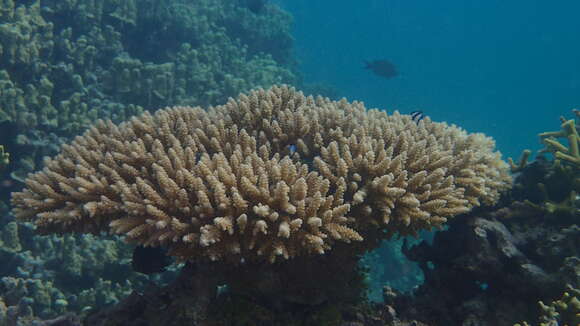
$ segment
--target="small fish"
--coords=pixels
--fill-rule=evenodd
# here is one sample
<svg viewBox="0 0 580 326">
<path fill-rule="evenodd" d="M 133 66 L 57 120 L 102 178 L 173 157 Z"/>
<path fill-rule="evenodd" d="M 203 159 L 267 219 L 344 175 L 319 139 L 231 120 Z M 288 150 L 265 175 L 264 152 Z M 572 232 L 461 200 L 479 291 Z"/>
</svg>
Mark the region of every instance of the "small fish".
<svg viewBox="0 0 580 326">
<path fill-rule="evenodd" d="M 413 111 L 408 115 L 410 115 L 412 120 L 417 124 L 419 124 L 419 122 L 425 118 L 423 111 Z"/>
<path fill-rule="evenodd" d="M 384 78 L 389 79 L 396 77 L 398 73 L 395 66 L 389 61 L 384 59 L 382 60 L 365 61 L 365 69 L 369 69 L 375 74 Z"/>
<path fill-rule="evenodd" d="M 246 7 L 251 11 L 256 14 L 258 14 L 263 11 L 266 6 L 267 2 L 267 0 L 240 0 L 241 4 Z"/>
<path fill-rule="evenodd" d="M 132 261 L 132 267 L 134 271 L 146 274 L 160 273 L 164 271 L 166 267 L 172 263 L 170 257 L 166 255 L 166 250 L 162 248 L 156 247 L 150 247 L 138 246 L 133 250 Z"/>
</svg>

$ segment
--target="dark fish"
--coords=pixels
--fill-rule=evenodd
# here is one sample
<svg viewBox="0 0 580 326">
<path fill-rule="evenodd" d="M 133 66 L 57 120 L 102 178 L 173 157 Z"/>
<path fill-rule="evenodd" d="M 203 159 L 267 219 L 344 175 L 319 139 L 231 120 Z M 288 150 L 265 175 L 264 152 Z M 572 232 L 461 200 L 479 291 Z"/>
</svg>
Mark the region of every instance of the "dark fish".
<svg viewBox="0 0 580 326">
<path fill-rule="evenodd" d="M 396 68 L 390 61 L 386 60 L 375 60 L 371 61 L 365 61 L 365 69 L 369 69 L 375 74 L 382 77 L 389 79 L 397 76 L 398 74 Z"/>
<path fill-rule="evenodd" d="M 256 14 L 260 13 L 265 8 L 267 1 L 265 0 L 240 0 L 241 4 L 246 7 L 251 11 Z"/>
<path fill-rule="evenodd" d="M 423 111 L 412 111 L 410 114 L 412 120 L 417 124 L 419 124 L 420 121 L 424 119 L 425 115 L 424 115 Z"/>
<path fill-rule="evenodd" d="M 133 250 L 132 261 L 132 266 L 133 270 L 142 273 L 147 274 L 160 273 L 164 271 L 166 267 L 172 263 L 170 257 L 166 255 L 166 250 L 162 248 L 156 247 L 150 247 L 138 246 Z"/>
</svg>

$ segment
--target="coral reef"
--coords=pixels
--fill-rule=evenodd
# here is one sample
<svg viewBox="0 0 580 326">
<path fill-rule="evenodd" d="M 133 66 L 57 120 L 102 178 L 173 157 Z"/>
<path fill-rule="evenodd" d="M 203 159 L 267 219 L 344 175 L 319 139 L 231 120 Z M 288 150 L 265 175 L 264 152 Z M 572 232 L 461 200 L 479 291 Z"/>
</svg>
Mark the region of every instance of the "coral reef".
<svg viewBox="0 0 580 326">
<path fill-rule="evenodd" d="M 521 173 L 512 190 L 512 200 L 519 201 L 528 206 L 528 210 L 540 212 L 535 214 L 558 216 L 564 215 L 575 216 L 579 213 L 577 202 L 577 196 L 580 191 L 580 170 L 575 158 L 577 150 L 577 140 L 578 131 L 574 119 L 567 120 L 561 116 L 562 130 L 555 132 L 546 132 L 539 135 L 546 147 L 540 150 L 534 162 L 528 164 L 529 151 L 524 151 L 518 165 L 512 164 L 512 171 Z M 569 149 L 557 141 L 556 137 L 566 137 L 569 141 Z M 580 111 L 574 110 L 577 119 Z M 551 160 L 546 156 L 552 156 Z"/>
<path fill-rule="evenodd" d="M 432 325 L 489 321 L 494 325 L 536 317 L 530 303 L 555 300 L 567 282 L 578 288 L 578 184 L 578 133 L 573 121 L 563 123 L 562 131 L 543 135 L 547 147 L 563 164 L 511 163 L 512 171 L 523 174 L 507 205 L 499 196 L 510 187 L 509 165 L 502 161 L 490 138 L 426 118 L 418 124 L 408 116 L 365 109 L 362 103 L 307 97 L 288 86 L 260 89 L 223 103 L 242 92 L 279 83 L 299 84 L 291 54 L 290 16 L 266 0 L 41 0 L 0 0 L 0 138 L 11 154 L 0 151 L 0 325 L 292 325 L 301 326 Z M 384 289 L 384 304 L 365 302 L 367 280 L 359 263 L 363 254 L 380 246 L 381 241 L 442 227 L 450 219 L 450 229 L 438 235 L 433 245 L 423 244 L 404 252 L 418 261 L 426 275 L 426 284 L 412 297 Z M 163 275 L 146 276 L 130 271 L 132 246 L 104 233 L 116 233 L 135 244 L 165 248 L 182 263 Z M 383 256 L 371 255 L 365 262 L 396 256 L 386 267 L 400 270 L 394 278 L 370 280 L 411 285 L 420 277 L 401 261 L 401 239 L 383 246 Z M 564 321 L 577 306 L 571 289 L 566 296 L 543 308 L 550 320 Z M 14 215 L 26 223 L 15 223 L 2 202 L 13 190 Z M 464 215 L 474 208 L 499 203 L 501 208 Z M 529 302 L 516 302 L 503 288 L 527 298 Z M 333 95 L 335 90 L 315 84 L 311 89 Z M 558 137 L 569 139 L 569 147 L 559 144 Z M 178 268 L 180 276 L 165 287 L 173 275 Z M 26 173 L 45 168 L 26 179 Z M 26 180 L 25 191 L 17 184 Z"/>
<path fill-rule="evenodd" d="M 43 165 L 43 157 L 56 155 L 62 145 L 100 118 L 120 122 L 147 109 L 177 104 L 204 105 L 223 103 L 229 97 L 251 88 L 282 82 L 293 83 L 297 80 L 291 55 L 290 16 L 269 1 L 258 7 L 239 0 L 155 1 L 32 0 L 28 1 L 0 0 L 0 140 L 10 152 L 10 165 L 0 169 L 0 286 L 0 325 L 55 324 L 67 318 L 39 322 L 36 317 L 53 318 L 65 310 L 80 313 L 113 303 L 152 280 L 163 281 L 170 279 L 173 272 L 146 277 L 130 271 L 131 248 L 114 237 L 97 239 L 89 235 L 57 236 L 42 237 L 33 235 L 30 223 L 15 224 L 8 212 L 7 202 L 11 192 L 20 190 L 27 173 L 37 170 Z"/>
<path fill-rule="evenodd" d="M 27 173 L 42 167 L 41 157 L 55 155 L 57 146 L 83 131 L 98 118 L 119 122 L 150 108 L 179 104 L 211 105 L 225 102 L 229 98 L 257 86 L 266 87 L 279 82 L 296 83 L 291 54 L 292 39 L 289 32 L 291 17 L 268 1 L 258 13 L 234 0 L 205 0 L 201 1 L 173 0 L 118 1 L 96 2 L 92 0 L 61 0 L 25 1 L 3 0 L 0 10 L 0 139 L 10 139 L 15 171 L 7 173 L 20 182 Z M 15 135 L 5 133 L 10 129 L 15 129 Z"/>
<path fill-rule="evenodd" d="M 396 234 L 416 234 L 419 230 L 439 227 L 448 218 L 482 204 L 493 204 L 510 185 L 508 166 L 493 149 L 493 141 L 480 134 L 469 134 L 457 127 L 425 120 L 417 124 L 408 116 L 365 109 L 362 103 L 307 97 L 291 88 L 285 86 L 253 92 L 210 109 L 177 107 L 144 114 L 120 125 L 102 121 L 64 148 L 59 156 L 47 160 L 45 169 L 31 176 L 24 191 L 13 194 L 14 213 L 20 219 L 31 219 L 41 233 L 81 232 L 86 233 L 115 232 L 125 235 L 127 240 L 145 245 L 167 247 L 171 255 L 188 262 L 177 283 L 184 282 L 171 296 L 161 295 L 174 313 L 157 316 L 196 324 L 203 319 L 237 315 L 239 311 L 213 310 L 209 307 L 232 307 L 228 302 L 241 302 L 254 307 L 251 312 L 275 317 L 269 325 L 288 325 L 287 320 L 302 320 L 295 325 L 305 325 L 368 322 L 365 316 L 352 312 L 365 295 L 364 277 L 358 266 L 360 255 Z M 114 326 L 116 318 L 127 318 L 124 304 L 100 316 L 92 314 L 86 318 L 99 318 Z M 131 297 L 132 307 L 143 306 L 144 292 L 136 290 Z M 134 316 L 135 323 L 156 309 L 148 305 Z M 216 295 L 224 304 L 215 306 Z M 131 325 L 124 319 L 116 324 Z M 147 301 L 157 296 L 147 293 Z"/>
<path fill-rule="evenodd" d="M 42 236 L 35 235 L 32 227 L 29 223 L 20 224 L 8 219 L 0 219 L 0 293 L 0 297 L 6 305 L 14 310 L 11 318 L 54 318 L 66 312 L 81 313 L 115 303 L 137 289 L 154 280 L 163 283 L 171 279 L 175 273 L 170 271 L 164 274 L 150 277 L 132 272 L 130 265 L 132 247 L 113 237 L 98 239 L 90 235 Z"/>
<path fill-rule="evenodd" d="M 208 110 L 184 107 L 161 110 L 154 115 L 146 114 L 118 126 L 108 122 L 101 122 L 71 144 L 63 146 L 63 153 L 47 162 L 44 170 L 31 176 L 24 191 L 13 195 L 14 214 L 21 220 L 33 220 L 41 233 L 64 232 L 96 233 L 106 230 L 125 235 L 128 240 L 146 245 L 169 247 L 169 254 L 184 260 L 204 258 L 237 262 L 285 259 L 301 255 L 326 252 L 338 242 L 365 241 L 364 247 L 374 248 L 378 240 L 397 234 L 407 235 L 439 226 L 451 217 L 484 203 L 493 204 L 510 185 L 507 165 L 493 149 L 493 141 L 480 134 L 469 134 L 456 127 L 429 121 L 417 125 L 406 116 L 365 109 L 360 103 L 334 102 L 327 99 L 306 97 L 288 87 L 275 87 L 268 91 L 260 90 Z"/>
<path fill-rule="evenodd" d="M 578 169 L 573 166 L 557 164 L 549 161 L 544 156 L 539 156 L 534 162 L 527 165 L 525 169 L 526 175 L 518 177 L 518 182 L 514 185 L 511 199 L 519 203 L 515 204 L 532 216 L 544 215 L 555 218 L 563 216 L 573 217 L 578 215 L 580 211 L 577 195 L 580 190 L 580 177 L 578 173 Z"/>
<path fill-rule="evenodd" d="M 509 326 L 524 319 L 535 321 L 538 301 L 550 301 L 559 296 L 567 287 L 567 283 L 577 288 L 580 283 L 580 259 L 577 252 L 580 247 L 580 230 L 577 223 L 580 214 L 576 192 L 573 187 L 575 170 L 540 158 L 524 166 L 515 180 L 513 191 L 504 197 L 494 209 L 478 210 L 450 221 L 448 230 L 436 233 L 433 244 L 425 242 L 404 251 L 408 257 L 419 263 L 424 272 L 426 281 L 413 295 L 393 295 L 390 303 L 400 316 L 430 323 L 453 325 L 467 324 Z M 554 209 L 555 202 L 559 208 Z"/>
</svg>

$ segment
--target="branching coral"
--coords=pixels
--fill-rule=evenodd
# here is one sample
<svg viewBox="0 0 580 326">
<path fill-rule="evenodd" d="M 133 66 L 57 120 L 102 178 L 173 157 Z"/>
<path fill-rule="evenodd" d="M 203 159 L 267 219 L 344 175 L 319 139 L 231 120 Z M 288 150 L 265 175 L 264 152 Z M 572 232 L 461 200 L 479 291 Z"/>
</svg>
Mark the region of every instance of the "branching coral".
<svg viewBox="0 0 580 326">
<path fill-rule="evenodd" d="M 539 151 L 534 162 L 527 162 L 532 152 L 524 150 L 518 164 L 509 159 L 512 172 L 520 173 L 511 194 L 512 199 L 521 200 L 528 210 L 535 211 L 542 216 L 547 214 L 561 218 L 565 216 L 574 217 L 578 211 L 578 193 L 580 189 L 580 179 L 578 173 L 578 167 L 580 167 L 580 153 L 578 146 L 580 139 L 576 123 L 580 115 L 580 111 L 574 109 L 575 119 L 567 119 L 561 116 L 561 130 L 541 133 L 539 136 L 545 147 Z M 568 146 L 560 142 L 557 138 L 567 138 Z M 548 158 L 544 153 L 550 153 L 552 157 Z"/>
<path fill-rule="evenodd" d="M 566 120 L 562 118 L 561 131 L 551 132 L 544 132 L 539 135 L 546 147 L 545 151 L 553 152 L 554 157 L 558 160 L 563 160 L 576 166 L 580 166 L 580 154 L 579 147 L 580 137 L 577 130 L 574 119 Z M 566 138 L 568 142 L 568 147 L 565 146 L 558 141 L 557 138 Z"/>
<path fill-rule="evenodd" d="M 512 158 L 508 158 L 508 162 L 510 166 L 510 171 L 513 173 L 521 172 L 527 165 L 531 154 L 531 150 L 525 149 L 527 150 L 523 150 L 519 160 L 517 164 L 514 162 Z"/>
<path fill-rule="evenodd" d="M 560 299 L 554 301 L 547 305 L 540 301 L 539 303 L 541 310 L 541 316 L 537 326 L 543 326 L 560 325 L 565 326 L 580 325 L 580 290 L 568 285 L 566 290 Z M 516 324 L 513 326 L 530 326 L 528 322 L 523 322 L 523 324 Z"/>
<path fill-rule="evenodd" d="M 41 233 L 80 232 L 96 233 L 106 230 L 125 235 L 128 240 L 146 245 L 167 247 L 172 255 L 184 260 L 207 258 L 212 260 L 259 261 L 325 252 L 339 242 L 363 241 L 370 244 L 373 237 L 389 237 L 394 234 L 415 234 L 418 230 L 438 227 L 448 219 L 482 203 L 493 204 L 509 186 L 508 166 L 493 149 L 493 141 L 481 134 L 469 134 L 458 128 L 426 119 L 417 125 L 409 116 L 365 109 L 362 103 L 307 97 L 289 87 L 274 87 L 268 91 L 258 90 L 222 105 L 204 110 L 200 108 L 176 107 L 145 114 L 120 125 L 101 121 L 71 144 L 63 146 L 61 155 L 47 160 L 45 170 L 29 176 L 26 190 L 13 195 L 14 214 L 21 220 L 33 220 Z"/>
</svg>

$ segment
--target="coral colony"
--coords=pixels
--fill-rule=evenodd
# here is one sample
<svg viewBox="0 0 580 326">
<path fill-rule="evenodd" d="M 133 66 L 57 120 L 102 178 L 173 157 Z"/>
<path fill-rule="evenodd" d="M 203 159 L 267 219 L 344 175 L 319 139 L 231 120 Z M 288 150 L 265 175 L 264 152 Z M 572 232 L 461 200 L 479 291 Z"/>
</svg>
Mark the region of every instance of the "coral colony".
<svg viewBox="0 0 580 326">
<path fill-rule="evenodd" d="M 325 253 L 338 242 L 368 242 L 377 229 L 384 230 L 386 238 L 394 234 L 416 234 L 419 230 L 440 227 L 447 219 L 481 204 L 497 202 L 500 192 L 510 188 L 509 166 L 493 150 L 493 141 L 480 134 L 469 134 L 458 128 L 425 120 L 418 125 L 407 116 L 365 109 L 360 103 L 336 102 L 304 96 L 289 87 L 275 87 L 269 90 L 259 90 L 206 111 L 199 108 L 179 107 L 157 111 L 154 115 L 148 113 L 119 125 L 101 121 L 69 145 L 64 145 L 62 153 L 47 162 L 44 170 L 28 177 L 25 191 L 13 195 L 14 212 L 18 219 L 32 220 L 41 232 L 76 232 L 97 233 L 102 230 L 125 235 L 130 241 L 145 245 L 168 247 L 169 254 L 184 260 L 274 261 L 304 255 Z M 291 154 L 287 144 L 296 144 L 296 151 Z"/>
</svg>

